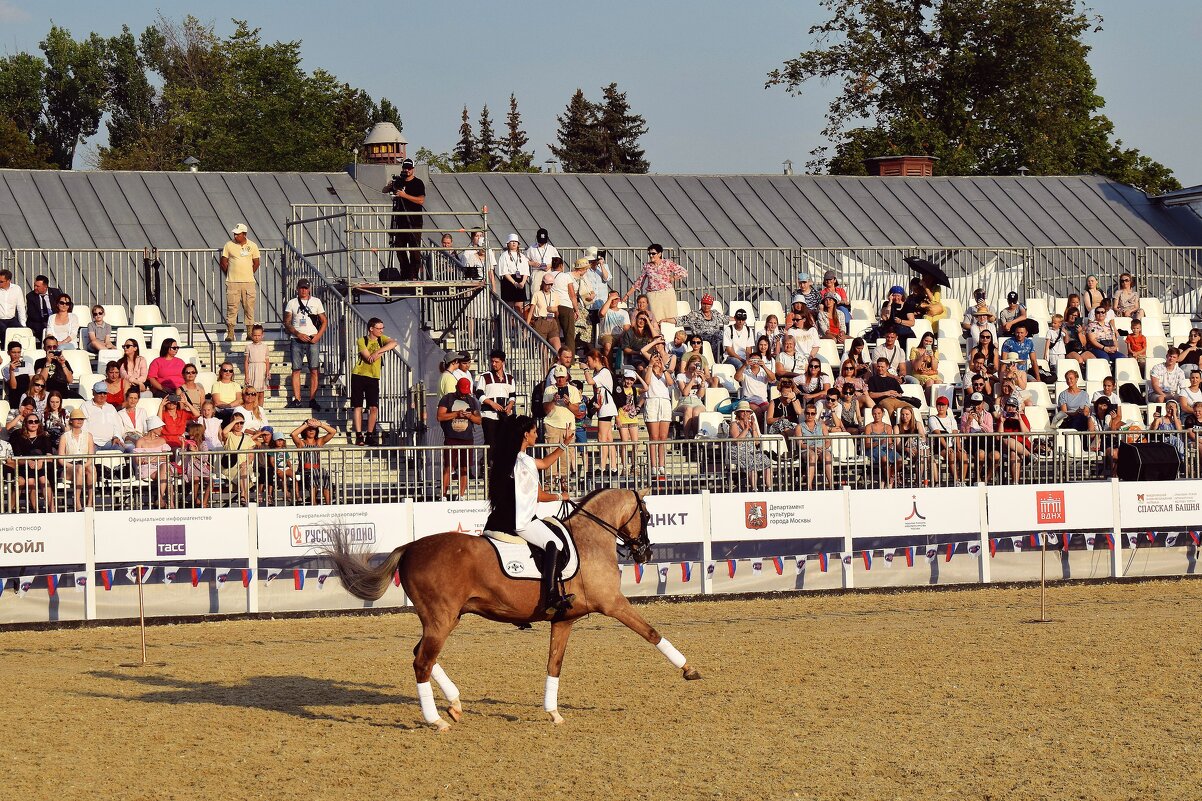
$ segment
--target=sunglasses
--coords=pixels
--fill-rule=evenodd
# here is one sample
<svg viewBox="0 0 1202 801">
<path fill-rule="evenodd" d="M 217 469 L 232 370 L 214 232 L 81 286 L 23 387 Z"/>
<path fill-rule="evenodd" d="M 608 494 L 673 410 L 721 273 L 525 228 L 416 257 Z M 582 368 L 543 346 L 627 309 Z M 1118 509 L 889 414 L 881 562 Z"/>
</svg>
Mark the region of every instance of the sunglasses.
<svg viewBox="0 0 1202 801">
<path fill-rule="evenodd" d="M 46 386 L 46 384 L 42 383 L 34 383 L 30 386 L 37 388 L 42 388 Z"/>
<path fill-rule="evenodd" d="M 232 368 L 221 368 L 220 371 L 222 373 L 232 373 L 234 372 Z"/>
<path fill-rule="evenodd" d="M 168 350 L 172 351 L 176 351 L 179 350 L 179 346 L 173 346 L 175 345 L 168 347 Z"/>
<path fill-rule="evenodd" d="M 702 340 L 693 340 L 689 342 L 691 343 L 689 344 L 697 346 L 702 344 Z"/>
<path fill-rule="evenodd" d="M 807 411 L 806 413 L 805 411 L 805 416 L 816 416 L 816 412 L 812 411 Z"/>
<path fill-rule="evenodd" d="M 67 306 L 71 305 L 71 302 L 66 300 L 61 300 L 57 302 L 57 305 L 62 306 Z"/>
<path fill-rule="evenodd" d="M 131 343 L 127 343 L 122 346 L 124 349 L 135 348 L 139 347 L 135 344 Z"/>
<path fill-rule="evenodd" d="M 105 316 L 103 311 L 98 311 L 100 312 L 93 312 L 92 315 L 94 317 L 101 317 Z"/>
</svg>

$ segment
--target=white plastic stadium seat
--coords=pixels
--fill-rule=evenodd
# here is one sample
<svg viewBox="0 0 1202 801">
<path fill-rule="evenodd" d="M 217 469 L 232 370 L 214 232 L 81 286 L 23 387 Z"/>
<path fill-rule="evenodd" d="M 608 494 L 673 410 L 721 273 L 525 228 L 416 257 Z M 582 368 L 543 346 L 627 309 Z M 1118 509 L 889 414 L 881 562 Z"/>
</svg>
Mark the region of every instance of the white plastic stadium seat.
<svg viewBox="0 0 1202 801">
<path fill-rule="evenodd" d="M 1120 415 L 1121 419 L 1124 424 L 1137 424 L 1144 426 L 1144 420 L 1143 409 L 1138 404 L 1130 403 L 1120 403 Z"/>
<path fill-rule="evenodd" d="M 163 341 L 169 338 L 176 340 L 176 344 L 181 344 L 181 335 L 177 327 L 173 326 L 168 326 L 160 325 L 151 329 L 151 339 L 149 347 L 149 352 L 153 358 L 159 355 L 160 348 Z"/>
<path fill-rule="evenodd" d="M 698 436 L 705 438 L 716 438 L 720 436 L 719 426 L 725 421 L 725 416 L 720 413 L 712 411 L 707 411 L 701 413 L 698 417 Z"/>
<path fill-rule="evenodd" d="M 1048 430 L 1050 427 L 1049 409 L 1036 405 L 1038 406 L 1027 407 L 1023 411 L 1027 418 L 1028 423 L 1032 432 L 1039 432 Z"/>
<path fill-rule="evenodd" d="M 6 330 L 6 341 L 3 345 L 3 349 L 7 352 L 7 347 L 9 343 L 16 342 L 21 343 L 24 353 L 40 346 L 35 337 L 32 330 L 26 327 L 13 327 Z"/>
<path fill-rule="evenodd" d="M 933 333 L 930 321 L 924 318 L 920 318 L 915 320 L 912 330 L 914 339 L 907 341 L 907 347 L 916 346 L 918 342 L 925 333 Z"/>
<path fill-rule="evenodd" d="M 732 319 L 737 311 L 741 309 L 747 312 L 747 321 L 748 325 L 753 325 L 756 320 L 753 304 L 749 301 L 743 300 L 734 300 L 730 302 L 730 310 L 729 315 Z"/>
<path fill-rule="evenodd" d="M 820 339 L 818 349 L 818 358 L 823 361 L 825 365 L 839 365 L 841 361 L 835 341 L 828 339 Z"/>
<path fill-rule="evenodd" d="M 860 319 L 871 321 L 877 319 L 877 309 L 874 309 L 872 301 L 861 299 L 852 299 L 849 304 L 852 312 L 852 320 Z"/>
<path fill-rule="evenodd" d="M 902 383 L 902 397 L 908 397 L 913 398 L 919 401 L 920 405 L 915 411 L 916 416 L 921 415 L 925 417 L 927 412 L 929 411 L 928 406 L 923 388 L 919 384 Z"/>
<path fill-rule="evenodd" d="M 204 389 L 206 394 L 211 393 L 213 385 L 214 385 L 217 379 L 216 373 L 209 371 L 199 371 L 196 380 Z"/>
<path fill-rule="evenodd" d="M 958 364 L 945 360 L 940 360 L 937 364 L 937 369 L 939 373 L 940 381 L 945 384 L 957 386 L 961 385 L 961 376 Z"/>
<path fill-rule="evenodd" d="M 1041 331 L 1046 331 L 1050 320 L 1050 313 L 1046 299 L 1042 298 L 1029 298 L 1025 305 L 1027 318 L 1036 321 L 1040 324 Z"/>
<path fill-rule="evenodd" d="M 141 328 L 129 326 L 116 329 L 116 349 L 121 351 L 123 345 L 127 340 L 131 340 L 140 344 L 140 351 L 145 349 L 146 340 L 144 331 Z M 148 357 L 147 362 L 151 361 Z M 157 356 L 157 353 L 153 355 Z"/>
<path fill-rule="evenodd" d="M 126 309 L 123 305 L 109 305 L 105 304 L 103 307 L 105 311 L 105 317 L 104 321 L 115 329 L 129 325 L 129 321 Z"/>
<path fill-rule="evenodd" d="M 1147 342 L 1147 353 L 1148 357 L 1165 358 L 1169 344 L 1167 339 L 1162 336 L 1154 336 L 1147 334 L 1147 330 L 1145 327 L 1145 334 Z"/>
<path fill-rule="evenodd" d="M 106 349 L 99 352 L 97 360 L 97 372 L 103 374 L 107 366 L 110 361 L 120 361 L 123 355 L 121 349 Z"/>
<path fill-rule="evenodd" d="M 670 347 L 677 331 L 681 330 L 678 326 L 672 323 L 664 322 L 660 322 L 660 332 L 663 337 L 666 344 Z"/>
<path fill-rule="evenodd" d="M 1172 315 L 1169 319 L 1169 338 L 1175 343 L 1184 342 L 1188 337 L 1190 330 L 1194 327 L 1191 318 L 1187 315 Z"/>
<path fill-rule="evenodd" d="M 133 316 L 132 325 L 140 327 L 150 327 L 162 325 L 164 324 L 162 313 L 158 306 L 150 305 L 135 305 L 133 309 Z"/>
<path fill-rule="evenodd" d="M 941 301 L 947 313 L 947 317 L 940 322 L 939 331 L 941 337 L 948 333 L 952 336 L 959 337 L 961 333 L 960 323 L 964 315 L 964 305 L 958 298 L 948 297 L 947 292 L 951 291 L 945 288 Z"/>
<path fill-rule="evenodd" d="M 161 402 L 161 398 L 141 398 L 138 403 L 138 408 L 144 410 L 148 417 L 151 416 L 157 415 Z"/>
<path fill-rule="evenodd" d="M 711 387 L 706 389 L 704 398 L 707 411 L 712 412 L 716 410 L 717 406 L 729 400 L 730 396 L 729 392 L 723 387 Z"/>
<path fill-rule="evenodd" d="M 1051 398 L 1046 384 L 1041 381 L 1035 381 L 1033 380 L 1028 382 L 1025 392 L 1035 407 L 1048 408 L 1052 408 L 1054 404 Z"/>
<path fill-rule="evenodd" d="M 1140 372 L 1138 361 L 1133 358 L 1119 358 L 1115 364 L 1115 373 L 1116 383 L 1121 386 L 1124 383 L 1131 383 L 1137 386 L 1141 385 L 1143 381 L 1143 377 Z"/>
<path fill-rule="evenodd" d="M 758 308 L 758 319 L 762 321 L 767 319 L 768 315 L 776 315 L 779 326 L 783 329 L 784 325 L 785 313 L 783 306 L 780 302 L 773 300 L 760 300 Z"/>
<path fill-rule="evenodd" d="M 199 356 L 197 349 L 193 347 L 182 347 L 182 345 L 176 355 L 178 358 L 200 369 L 203 365 Z"/>
<path fill-rule="evenodd" d="M 1084 366 L 1086 375 L 1086 381 L 1099 381 L 1112 375 L 1109 361 L 1105 359 L 1094 358 L 1087 361 Z"/>
<path fill-rule="evenodd" d="M 684 300 L 677 300 L 677 307 L 676 316 L 679 318 L 688 315 L 691 311 L 689 302 Z"/>
<path fill-rule="evenodd" d="M 74 374 L 89 373 L 93 372 L 90 354 L 86 351 L 77 349 L 75 350 L 67 350 L 60 352 L 64 360 Z"/>
</svg>

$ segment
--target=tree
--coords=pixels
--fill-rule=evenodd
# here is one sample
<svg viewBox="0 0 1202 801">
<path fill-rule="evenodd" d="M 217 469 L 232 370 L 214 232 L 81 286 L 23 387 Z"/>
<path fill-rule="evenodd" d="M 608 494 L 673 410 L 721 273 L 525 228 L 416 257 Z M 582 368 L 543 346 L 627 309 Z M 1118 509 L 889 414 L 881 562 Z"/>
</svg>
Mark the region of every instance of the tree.
<svg viewBox="0 0 1202 801">
<path fill-rule="evenodd" d="M 558 126 L 557 137 L 558 145 L 550 144 L 549 149 L 559 161 L 564 172 L 604 172 L 606 164 L 606 147 L 597 128 L 597 107 L 585 97 L 582 89 L 577 89 L 567 106 L 564 115 L 557 117 Z"/>
<path fill-rule="evenodd" d="M 638 141 L 647 131 L 646 121 L 642 116 L 632 113 L 625 93 L 619 92 L 616 83 L 611 83 L 603 89 L 603 101 L 598 108 L 598 123 L 605 149 L 605 160 L 602 171 L 621 173 L 647 173 L 649 169 L 644 150 L 638 146 Z"/>
<path fill-rule="evenodd" d="M 55 169 L 57 165 L 51 163 L 51 154 L 48 146 L 34 142 L 26 131 L 21 130 L 13 119 L 0 116 L 0 168 L 23 169 Z"/>
<path fill-rule="evenodd" d="M 538 172 L 538 168 L 533 166 L 534 154 L 525 150 L 529 140 L 527 135 L 522 126 L 521 117 L 515 95 L 511 93 L 509 101 L 509 111 L 506 118 L 507 134 L 501 145 L 504 156 L 504 170 L 512 172 Z"/>
<path fill-rule="evenodd" d="M 35 139 L 46 143 L 51 151 L 53 160 L 61 169 L 71 169 L 78 144 L 96 133 L 103 113 L 107 86 L 105 67 L 106 42 L 95 33 L 81 41 L 74 40 L 66 29 L 52 25 L 47 37 L 39 44 L 46 57 L 46 68 L 42 82 L 43 112 Z"/>
<path fill-rule="evenodd" d="M 462 111 L 462 120 L 460 128 L 460 138 L 452 152 L 453 162 L 459 170 L 467 170 L 477 163 L 479 158 L 475 137 L 471 125 L 468 110 L 466 104 Z"/>
<path fill-rule="evenodd" d="M 1086 57 L 1090 49 L 1081 39 L 1102 20 L 1071 0 L 821 0 L 831 18 L 809 29 L 816 45 L 768 74 L 766 87 L 779 86 L 797 96 L 808 81 L 837 82 L 842 88 L 828 108 L 822 133 L 831 145 L 814 149 L 810 169 L 862 175 L 864 157 L 920 153 L 938 157 L 940 173 L 955 175 L 1015 174 L 1021 166 L 1036 174 L 1076 174 L 1093 171 L 1158 192 L 1176 186 L 1168 169 L 1110 141 L 1114 125 L 1098 111 L 1104 106 Z"/>
<path fill-rule="evenodd" d="M 390 122 L 396 126 L 399 131 L 403 130 L 403 124 L 399 114 L 399 110 L 386 98 L 382 98 L 376 107 L 371 121 L 372 125 L 382 122 Z"/>
<path fill-rule="evenodd" d="M 137 42 L 127 26 L 123 26 L 122 33 L 108 41 L 105 64 L 108 86 L 106 108 L 109 113 L 108 128 L 108 148 L 117 152 L 141 144 L 155 125 L 156 95 L 146 75 L 147 66 L 139 51 Z"/>
<path fill-rule="evenodd" d="M 480 170 L 487 172 L 493 172 L 499 169 L 502 163 L 497 151 L 497 143 L 487 103 L 482 108 L 478 123 L 479 132 L 476 140 L 477 148 L 477 160 Z"/>
</svg>

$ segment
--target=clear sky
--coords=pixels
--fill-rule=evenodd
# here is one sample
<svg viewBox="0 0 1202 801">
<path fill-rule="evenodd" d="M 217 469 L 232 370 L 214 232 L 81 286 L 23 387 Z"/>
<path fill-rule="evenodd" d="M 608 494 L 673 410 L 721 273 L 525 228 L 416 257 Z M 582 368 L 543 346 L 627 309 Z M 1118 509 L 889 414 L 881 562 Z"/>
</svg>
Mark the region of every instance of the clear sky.
<svg viewBox="0 0 1202 801">
<path fill-rule="evenodd" d="M 388 96 L 400 109 L 412 153 L 422 146 L 449 151 L 457 138 L 460 110 L 466 103 L 474 119 L 486 102 L 499 130 L 511 92 L 515 92 L 539 163 L 548 158 L 558 116 L 577 87 L 596 100 L 603 85 L 615 80 L 650 126 L 644 144 L 654 172 L 695 173 L 776 173 L 789 158 L 799 173 L 819 140 L 823 112 L 834 87 L 813 86 L 803 99 L 763 88 L 765 73 L 810 45 L 807 28 L 823 17 L 818 2 L 683 0 L 590 4 L 527 0 L 505 3 L 464 0 L 458 3 L 269 1 L 252 3 L 212 0 L 197 5 L 170 0 L 124 0 L 118 4 L 79 0 L 0 0 L 0 53 L 33 51 L 53 20 L 80 38 L 92 31 L 113 36 L 123 23 L 139 34 L 160 12 L 175 20 L 191 12 L 226 36 L 232 30 L 231 17 L 245 18 L 269 40 L 302 40 L 306 70 L 322 67 L 377 98 Z M 1196 91 L 1184 91 L 1202 76 L 1199 39 L 1202 34 L 1202 4 L 1194 0 L 1099 0 L 1091 4 L 1104 18 L 1104 31 L 1090 36 L 1092 66 L 1110 118 L 1124 143 L 1171 167 L 1184 185 L 1202 184 L 1202 155 L 1196 142 L 1202 108 Z"/>
</svg>

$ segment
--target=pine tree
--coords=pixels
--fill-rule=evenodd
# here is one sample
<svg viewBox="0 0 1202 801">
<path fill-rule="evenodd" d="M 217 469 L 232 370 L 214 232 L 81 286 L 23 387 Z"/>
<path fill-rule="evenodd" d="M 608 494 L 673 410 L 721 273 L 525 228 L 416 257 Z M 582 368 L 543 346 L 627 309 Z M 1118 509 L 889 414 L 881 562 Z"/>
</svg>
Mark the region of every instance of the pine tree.
<svg viewBox="0 0 1202 801">
<path fill-rule="evenodd" d="M 559 125 L 557 136 L 558 145 L 549 145 L 549 149 L 559 161 L 564 172 L 600 172 L 605 170 L 605 145 L 597 129 L 598 121 L 598 108 L 587 99 L 581 89 L 577 89 L 566 108 L 564 115 L 557 117 Z"/>
<path fill-rule="evenodd" d="M 501 159 L 497 152 L 497 143 L 487 103 L 482 108 L 478 123 L 479 133 L 477 137 L 477 160 L 482 171 L 489 172 L 497 171 L 502 165 Z"/>
<path fill-rule="evenodd" d="M 604 141 L 605 156 L 602 172 L 647 174 L 649 168 L 644 149 L 639 146 L 638 139 L 647 132 L 646 120 L 640 115 L 631 113 L 625 92 L 619 92 L 616 83 L 611 83 L 603 89 L 603 102 L 598 105 L 598 126 Z"/>
<path fill-rule="evenodd" d="M 508 112 L 506 120 L 507 130 L 507 135 L 502 144 L 505 170 L 513 172 L 537 172 L 537 168 L 533 166 L 534 154 L 524 149 L 528 143 L 528 137 L 521 125 L 521 118 L 515 95 L 511 93 Z"/>
<path fill-rule="evenodd" d="M 455 164 L 458 169 L 464 171 L 472 169 L 479 159 L 475 136 L 471 126 L 468 109 L 465 104 L 462 113 L 462 122 L 460 128 L 460 139 L 451 153 Z"/>
</svg>

